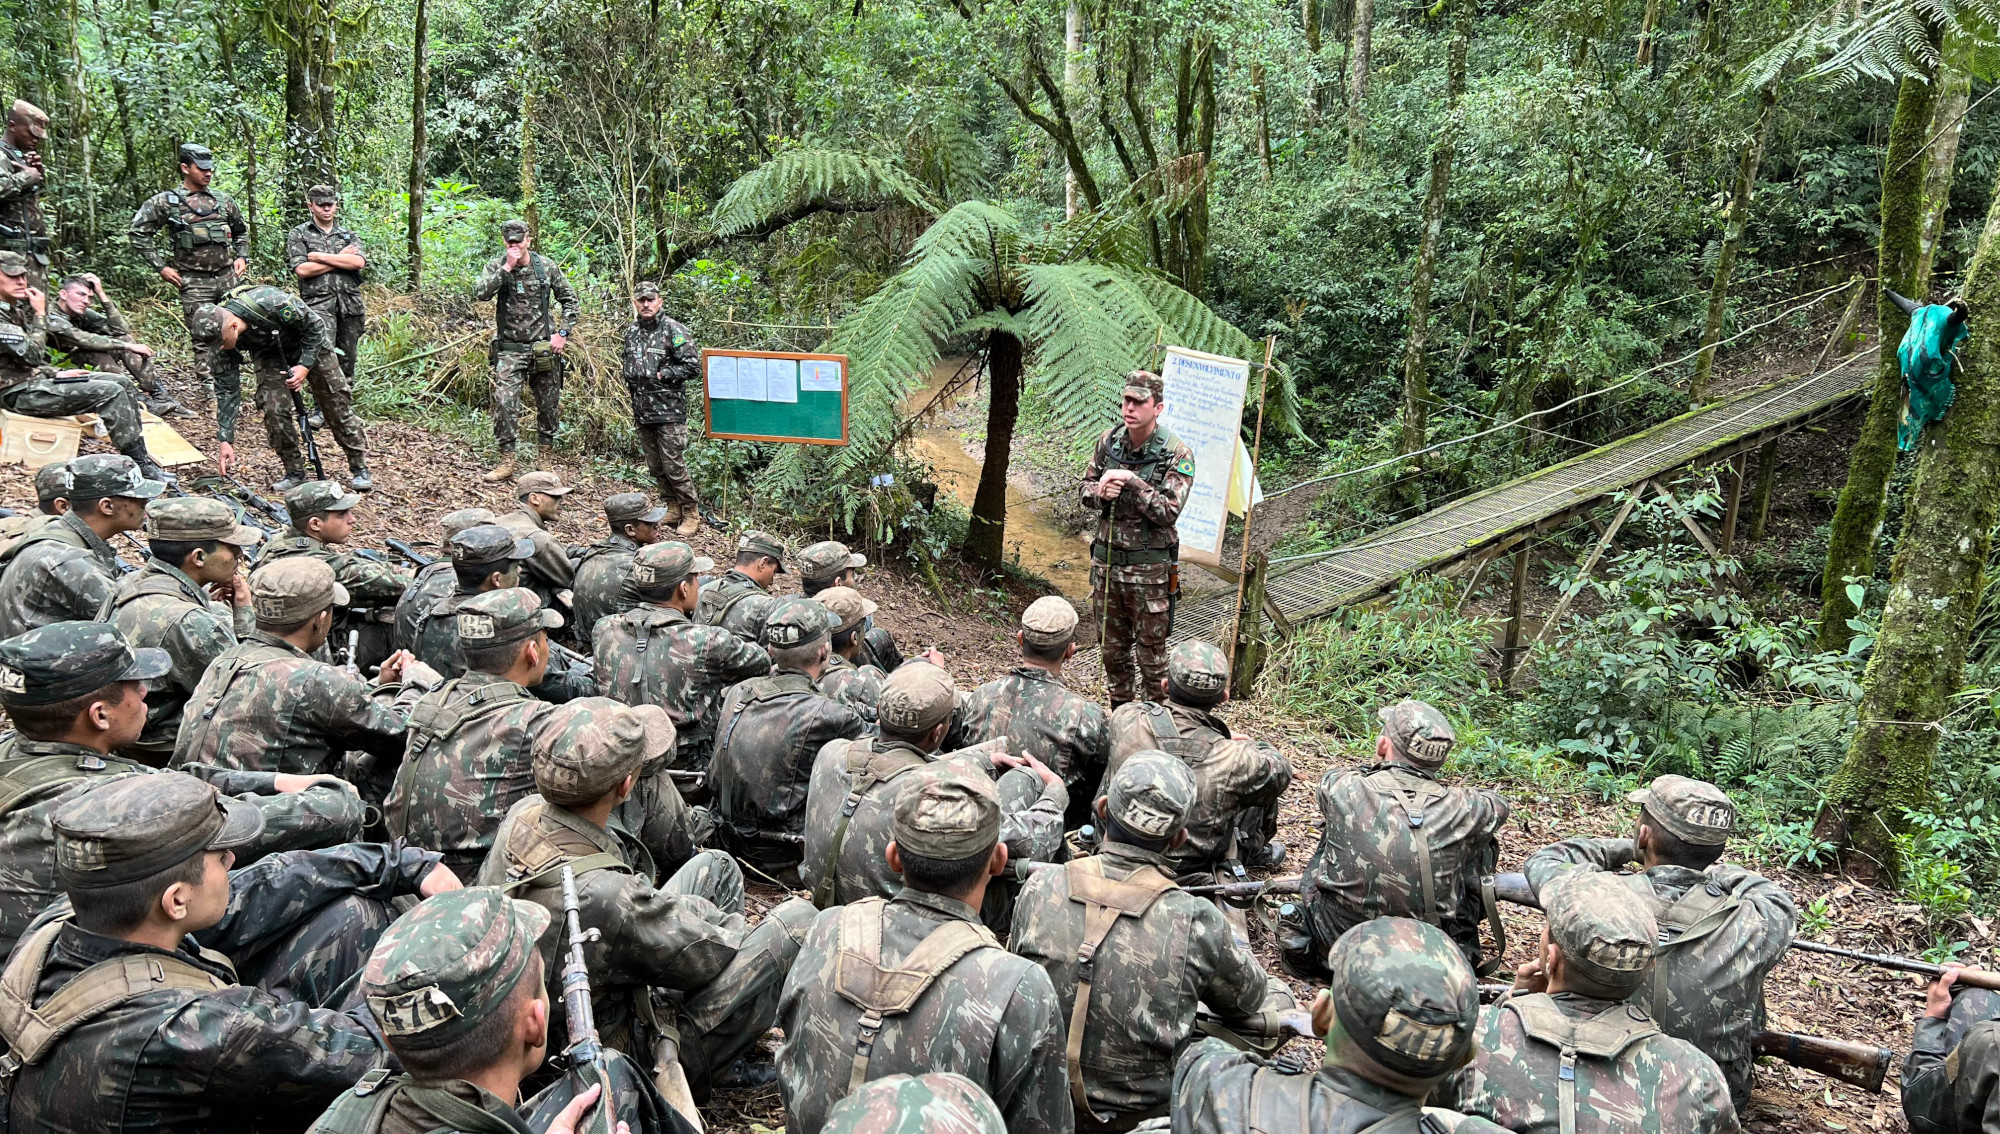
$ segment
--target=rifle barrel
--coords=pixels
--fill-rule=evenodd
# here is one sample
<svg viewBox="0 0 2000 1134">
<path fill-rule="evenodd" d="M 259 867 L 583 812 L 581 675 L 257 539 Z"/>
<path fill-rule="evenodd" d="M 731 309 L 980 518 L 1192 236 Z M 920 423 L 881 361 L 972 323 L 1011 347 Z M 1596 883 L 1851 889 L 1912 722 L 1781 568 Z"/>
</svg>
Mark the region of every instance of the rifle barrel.
<svg viewBox="0 0 2000 1134">
<path fill-rule="evenodd" d="M 303 438 L 309 460 L 314 472 L 315 479 L 322 480 L 326 479 L 321 457 L 318 450 L 314 433 L 309 423 L 310 415 L 301 392 L 297 389 L 290 389 L 290 396 L 293 403 L 297 420 L 297 427 Z"/>
<path fill-rule="evenodd" d="M 1792 948 L 1919 975 L 1935 980 L 1946 972 L 1946 966 L 1891 954 L 1877 954 L 1809 941 L 1794 939 Z M 2000 991 L 2000 973 L 1968 967 L 1958 969 L 1956 983 L 1963 986 Z"/>
<path fill-rule="evenodd" d="M 602 1059 L 602 1050 L 594 1019 L 584 944 L 596 936 L 595 930 L 588 933 L 580 926 L 579 905 L 573 868 L 565 864 L 561 872 L 564 912 L 569 945 L 562 976 L 562 991 L 570 1044 L 568 1052 L 574 1064 L 596 1066 Z"/>
</svg>

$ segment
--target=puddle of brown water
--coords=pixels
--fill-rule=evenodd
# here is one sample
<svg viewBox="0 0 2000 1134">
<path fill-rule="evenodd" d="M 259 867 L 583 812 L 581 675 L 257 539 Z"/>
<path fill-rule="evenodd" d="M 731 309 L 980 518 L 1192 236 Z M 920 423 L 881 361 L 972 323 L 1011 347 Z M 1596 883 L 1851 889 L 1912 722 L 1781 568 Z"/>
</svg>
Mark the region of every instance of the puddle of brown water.
<svg viewBox="0 0 2000 1134">
<path fill-rule="evenodd" d="M 1063 594 L 1079 602 L 1089 600 L 1089 539 L 1066 532 L 1056 521 L 1047 501 L 1034 499 L 1035 492 L 1010 478 L 1004 546 L 1008 558 L 1053 583 Z M 967 453 L 956 428 L 944 423 L 945 411 L 958 402 L 957 395 L 939 402 L 941 390 L 964 362 L 953 358 L 937 365 L 927 386 L 911 394 L 906 408 L 911 412 L 931 411 L 925 422 L 912 431 L 910 440 L 918 455 L 934 467 L 940 486 L 969 508 L 973 502 L 983 463 Z"/>
</svg>

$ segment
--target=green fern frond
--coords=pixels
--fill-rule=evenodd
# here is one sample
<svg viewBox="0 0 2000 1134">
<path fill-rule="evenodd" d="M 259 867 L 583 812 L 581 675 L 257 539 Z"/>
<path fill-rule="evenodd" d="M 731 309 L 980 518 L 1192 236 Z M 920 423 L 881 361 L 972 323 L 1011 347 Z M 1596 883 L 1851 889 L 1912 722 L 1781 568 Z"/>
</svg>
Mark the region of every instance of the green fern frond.
<svg viewBox="0 0 2000 1134">
<path fill-rule="evenodd" d="M 1037 394 L 1048 401 L 1053 424 L 1079 446 L 1089 444 L 1115 404 L 1126 372 L 1149 363 L 1149 352 L 1161 325 L 1160 316 L 1130 273 L 1104 264 L 1032 264 L 1023 269 L 1027 303 L 1021 314 L 1034 352 Z"/>
<path fill-rule="evenodd" d="M 1136 277 L 1168 330 L 1168 343 L 1224 356 L 1249 359 L 1255 365 L 1262 362 L 1261 344 L 1216 314 L 1209 306 L 1165 277 L 1146 272 Z M 1304 438 L 1297 391 L 1292 373 L 1281 361 L 1273 365 L 1266 402 L 1266 428 Z M 1258 376 L 1253 369 L 1250 397 L 1254 398 Z"/>
<path fill-rule="evenodd" d="M 940 207 L 930 189 L 894 162 L 874 155 L 825 148 L 801 147 L 784 152 L 735 181 L 710 214 L 710 229 L 723 238 L 745 233 L 815 208 L 848 209 L 902 203 L 935 213 Z"/>
<path fill-rule="evenodd" d="M 1001 272 L 1015 259 L 1019 243 L 1019 220 L 1003 206 L 987 201 L 966 201 L 956 205 L 939 217 L 912 245 L 911 263 L 933 255 L 943 255 L 982 262 Z"/>
</svg>

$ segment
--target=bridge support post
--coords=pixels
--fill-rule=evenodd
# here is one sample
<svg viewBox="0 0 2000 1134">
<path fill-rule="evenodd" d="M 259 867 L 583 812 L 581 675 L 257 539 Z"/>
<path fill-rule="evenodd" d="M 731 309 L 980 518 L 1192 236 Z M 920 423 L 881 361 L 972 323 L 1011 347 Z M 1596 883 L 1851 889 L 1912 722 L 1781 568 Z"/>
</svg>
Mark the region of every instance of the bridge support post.
<svg viewBox="0 0 2000 1134">
<path fill-rule="evenodd" d="M 1759 542 L 1764 537 L 1775 475 L 1778 437 L 1771 437 L 1760 447 L 1757 481 L 1752 500 L 1752 510 L 1754 517 L 1749 539 Z"/>
<path fill-rule="evenodd" d="M 1530 545 L 1524 539 L 1514 556 L 1508 621 L 1502 654 L 1501 681 L 1503 688 L 1510 688 L 1513 684 L 1522 650 L 1521 644 L 1523 611 L 1530 558 Z"/>
<path fill-rule="evenodd" d="M 1720 549 L 1724 556 L 1731 555 L 1738 524 L 1740 510 L 1747 473 L 1748 452 L 1744 451 L 1732 458 L 1730 465 L 1727 505 L 1720 541 Z"/>
<path fill-rule="evenodd" d="M 1241 592 L 1231 659 L 1230 694 L 1232 699 L 1241 700 L 1250 696 L 1268 648 L 1262 616 L 1266 600 L 1266 583 L 1269 563 L 1265 553 L 1253 553 L 1248 557 L 1241 583 Z"/>
</svg>

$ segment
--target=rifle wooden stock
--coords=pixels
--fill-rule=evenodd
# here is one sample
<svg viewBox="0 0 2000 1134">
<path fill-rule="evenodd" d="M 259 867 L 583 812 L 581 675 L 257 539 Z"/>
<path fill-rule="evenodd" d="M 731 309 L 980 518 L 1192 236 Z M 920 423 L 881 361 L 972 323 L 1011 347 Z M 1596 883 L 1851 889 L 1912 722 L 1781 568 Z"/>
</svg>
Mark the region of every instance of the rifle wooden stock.
<svg viewBox="0 0 2000 1134">
<path fill-rule="evenodd" d="M 1753 1040 L 1756 1054 L 1771 1056 L 1801 1068 L 1848 1083 L 1870 1093 L 1879 1093 L 1894 1055 L 1889 1049 L 1787 1032 L 1761 1031 Z"/>
</svg>

